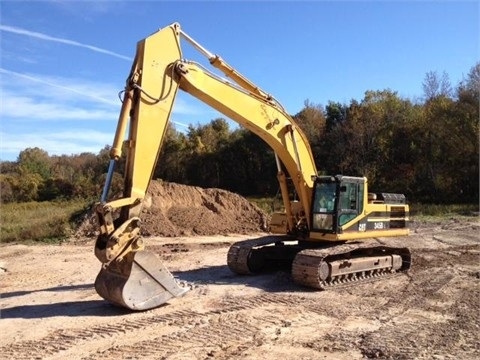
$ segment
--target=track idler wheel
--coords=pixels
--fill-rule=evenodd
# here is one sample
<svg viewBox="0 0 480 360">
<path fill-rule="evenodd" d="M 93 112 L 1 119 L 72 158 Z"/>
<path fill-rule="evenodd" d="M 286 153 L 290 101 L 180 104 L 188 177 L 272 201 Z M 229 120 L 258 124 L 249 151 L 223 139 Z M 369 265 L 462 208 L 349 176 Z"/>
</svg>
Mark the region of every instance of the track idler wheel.
<svg viewBox="0 0 480 360">
<path fill-rule="evenodd" d="M 154 253 L 147 251 L 140 251 L 127 254 L 121 261 L 113 261 L 107 265 L 103 266 L 95 281 L 95 288 L 98 294 L 106 300 L 116 305 L 133 310 L 145 310 L 157 307 L 165 303 L 172 298 L 181 296 L 189 290 L 179 286 L 173 276 Z"/>
</svg>

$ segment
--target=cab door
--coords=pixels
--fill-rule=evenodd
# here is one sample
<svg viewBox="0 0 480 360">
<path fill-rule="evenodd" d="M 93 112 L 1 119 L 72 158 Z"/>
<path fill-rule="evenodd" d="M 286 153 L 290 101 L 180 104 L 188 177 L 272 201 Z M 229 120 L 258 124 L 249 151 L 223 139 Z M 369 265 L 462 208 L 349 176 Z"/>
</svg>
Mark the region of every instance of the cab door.
<svg viewBox="0 0 480 360">
<path fill-rule="evenodd" d="M 353 181 L 355 182 L 342 182 L 340 187 L 338 203 L 338 226 L 340 227 L 344 225 L 361 214 L 363 210 L 363 198 L 364 186 L 363 182 Z"/>
</svg>

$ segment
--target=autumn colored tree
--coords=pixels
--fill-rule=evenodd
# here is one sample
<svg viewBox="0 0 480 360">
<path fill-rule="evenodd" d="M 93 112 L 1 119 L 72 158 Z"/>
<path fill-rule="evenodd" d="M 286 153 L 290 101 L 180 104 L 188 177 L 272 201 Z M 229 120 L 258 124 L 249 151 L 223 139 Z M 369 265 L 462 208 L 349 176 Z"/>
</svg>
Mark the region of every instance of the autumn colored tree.
<svg viewBox="0 0 480 360">
<path fill-rule="evenodd" d="M 364 98 L 360 100 L 353 99 L 347 104 L 329 101 L 324 108 L 307 100 L 302 109 L 292 117 L 308 140 L 319 172 L 323 174 L 339 174 L 368 177 L 371 190 L 405 193 L 413 202 L 434 202 L 438 203 L 471 202 L 479 204 L 479 143 L 480 63 L 476 63 L 457 86 L 453 87 L 446 73 L 427 72 L 423 81 L 424 96 L 416 102 L 403 98 L 390 89 L 365 92 Z M 246 129 L 238 128 L 231 130 L 226 119 L 218 118 L 205 124 L 191 125 L 186 133 L 178 131 L 169 124 L 154 174 L 154 178 L 205 187 L 219 187 L 245 195 L 274 195 L 278 189 L 276 164 L 273 151 L 262 139 Z M 98 154 L 86 153 L 71 155 L 51 156 L 41 148 L 28 148 L 20 152 L 16 161 L 0 163 L 0 202 L 40 201 L 64 198 L 98 198 L 101 193 L 107 170 L 110 148 L 106 145 Z M 111 195 L 119 195 L 123 187 L 125 156 L 117 163 Z"/>
<path fill-rule="evenodd" d="M 304 108 L 292 117 L 295 122 L 305 134 L 312 150 L 315 162 L 318 167 L 321 162 L 320 156 L 321 150 L 321 144 L 325 134 L 326 126 L 326 120 L 323 108 L 319 105 L 314 104 L 307 100 L 304 104 Z"/>
<path fill-rule="evenodd" d="M 190 151 L 188 148 L 187 137 L 182 133 L 177 131 L 173 125 L 169 123 L 163 143 L 160 155 L 156 165 L 153 177 L 163 179 L 174 182 L 183 183 L 188 183 L 186 168 Z"/>
</svg>

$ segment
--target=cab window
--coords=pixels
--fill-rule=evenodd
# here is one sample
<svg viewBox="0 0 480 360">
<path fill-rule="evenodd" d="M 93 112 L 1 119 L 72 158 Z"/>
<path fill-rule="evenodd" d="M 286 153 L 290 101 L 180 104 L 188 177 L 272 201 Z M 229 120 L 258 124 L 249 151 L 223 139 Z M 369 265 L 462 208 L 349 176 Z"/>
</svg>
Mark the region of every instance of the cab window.
<svg viewBox="0 0 480 360">
<path fill-rule="evenodd" d="M 333 231 L 334 221 L 334 215 L 336 195 L 336 183 L 317 183 L 315 190 L 315 193 L 313 205 L 313 230 L 320 230 Z"/>
<path fill-rule="evenodd" d="M 345 224 L 354 218 L 363 211 L 363 191 L 364 185 L 361 183 L 343 183 L 340 189 L 339 210 L 339 225 L 341 226 Z"/>
</svg>

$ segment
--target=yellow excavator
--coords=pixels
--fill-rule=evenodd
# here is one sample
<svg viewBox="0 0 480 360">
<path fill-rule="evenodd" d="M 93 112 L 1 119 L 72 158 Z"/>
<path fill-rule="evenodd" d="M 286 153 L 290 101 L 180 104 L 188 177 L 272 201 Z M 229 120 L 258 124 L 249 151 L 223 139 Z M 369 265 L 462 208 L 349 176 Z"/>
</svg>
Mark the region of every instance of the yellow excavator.
<svg viewBox="0 0 480 360">
<path fill-rule="evenodd" d="M 307 138 L 278 101 L 246 78 L 217 55 L 212 54 L 183 31 L 178 23 L 173 23 L 138 42 L 134 61 L 126 83 L 119 120 L 110 153 L 111 157 L 107 177 L 100 201 L 95 207 L 100 233 L 95 244 L 95 255 L 103 264 L 95 282 L 95 288 L 99 295 L 111 303 L 133 310 L 151 309 L 185 293 L 188 289 L 180 285 L 155 254 L 146 250 L 140 232 L 140 215 L 179 88 L 256 134 L 274 150 L 284 211 L 272 215 L 269 236 L 234 243 L 228 251 L 227 264 L 232 271 L 238 274 L 253 274 L 277 267 L 288 267 L 294 282 L 311 288 L 322 289 L 336 285 L 409 270 L 411 261 L 409 248 L 385 246 L 358 240 L 379 237 L 408 235 L 409 207 L 403 194 L 369 193 L 367 178 L 341 175 L 319 177 Z M 116 163 L 122 157 L 122 147 L 126 152 L 126 160 L 123 197 L 109 201 L 108 195 Z M 198 63 L 183 59 L 181 48 L 182 41 L 186 41 L 207 58 L 210 64 L 229 79 L 215 74 Z M 293 183 L 296 199 L 291 201 L 289 181 Z"/>
</svg>

